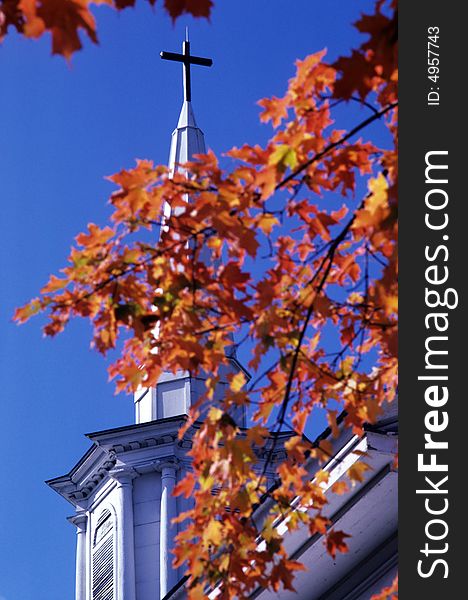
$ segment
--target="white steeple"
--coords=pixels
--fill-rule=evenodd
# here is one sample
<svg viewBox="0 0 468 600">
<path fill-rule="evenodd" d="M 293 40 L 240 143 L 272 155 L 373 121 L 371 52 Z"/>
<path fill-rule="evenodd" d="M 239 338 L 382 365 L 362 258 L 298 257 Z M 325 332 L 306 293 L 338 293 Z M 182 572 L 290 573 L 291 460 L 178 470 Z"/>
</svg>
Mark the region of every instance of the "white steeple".
<svg viewBox="0 0 468 600">
<path fill-rule="evenodd" d="M 164 373 L 154 388 L 143 388 L 135 393 L 134 399 L 135 405 L 135 419 L 138 424 L 171 417 L 175 417 L 188 414 L 190 407 L 205 391 L 205 383 L 202 377 L 193 378 L 189 372 L 181 371 L 175 374 L 168 372 Z M 182 54 L 166 52 L 161 52 L 161 58 L 183 63 L 184 98 L 177 125 L 172 134 L 169 158 L 169 167 L 172 174 L 181 170 L 180 165 L 194 159 L 194 155 L 206 153 L 204 134 L 197 124 L 192 106 L 191 79 L 190 68 L 192 64 L 206 66 L 213 65 L 210 59 L 190 55 L 190 44 L 187 31 L 186 39 L 183 43 Z M 224 377 L 215 396 L 215 400 L 221 400 L 228 384 L 227 373 L 243 370 L 236 359 L 234 349 L 230 355 L 231 363 L 230 367 L 225 369 Z M 245 417 L 243 409 L 239 409 L 239 414 L 233 416 L 241 427 L 245 425 Z M 169 207 L 165 207 L 165 218 L 169 216 Z"/>
</svg>

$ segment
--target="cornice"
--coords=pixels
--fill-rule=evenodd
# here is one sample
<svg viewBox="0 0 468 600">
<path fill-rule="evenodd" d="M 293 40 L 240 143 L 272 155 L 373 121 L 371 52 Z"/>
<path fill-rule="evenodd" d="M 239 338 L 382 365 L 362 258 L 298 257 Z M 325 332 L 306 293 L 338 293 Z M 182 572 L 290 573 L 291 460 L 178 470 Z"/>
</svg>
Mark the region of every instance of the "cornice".
<svg viewBox="0 0 468 600">
<path fill-rule="evenodd" d="M 46 484 L 75 506 L 79 506 L 84 501 L 88 499 L 91 494 L 96 488 L 107 476 L 110 470 L 114 468 L 117 459 L 114 452 L 106 453 L 101 449 L 94 445 L 68 474 L 46 481 Z"/>
</svg>

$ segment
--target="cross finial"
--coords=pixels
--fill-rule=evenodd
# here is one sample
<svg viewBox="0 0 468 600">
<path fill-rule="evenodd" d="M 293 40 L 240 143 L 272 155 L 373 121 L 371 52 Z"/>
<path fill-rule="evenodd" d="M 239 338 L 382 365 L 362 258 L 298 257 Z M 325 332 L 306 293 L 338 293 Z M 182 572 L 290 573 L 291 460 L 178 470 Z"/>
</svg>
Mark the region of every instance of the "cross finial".
<svg viewBox="0 0 468 600">
<path fill-rule="evenodd" d="M 186 38 L 182 45 L 183 52 L 180 54 L 162 51 L 160 55 L 162 59 L 175 61 L 183 63 L 184 83 L 184 100 L 190 102 L 191 100 L 191 76 L 190 67 L 192 64 L 211 67 L 213 63 L 212 59 L 193 56 L 190 53 L 190 45 L 188 33 L 188 28 L 186 28 Z"/>
</svg>

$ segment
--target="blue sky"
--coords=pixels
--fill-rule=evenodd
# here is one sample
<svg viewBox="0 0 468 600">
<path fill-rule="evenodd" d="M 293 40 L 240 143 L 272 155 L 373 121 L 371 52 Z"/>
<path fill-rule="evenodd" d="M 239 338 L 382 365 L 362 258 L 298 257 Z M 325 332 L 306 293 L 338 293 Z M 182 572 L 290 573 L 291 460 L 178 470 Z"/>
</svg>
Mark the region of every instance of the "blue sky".
<svg viewBox="0 0 468 600">
<path fill-rule="evenodd" d="M 132 398 L 113 395 L 113 386 L 107 382 L 106 361 L 89 349 L 89 328 L 85 322 L 72 323 L 66 332 L 54 340 L 43 340 L 38 320 L 19 328 L 10 321 L 14 308 L 35 295 L 51 273 L 63 266 L 73 237 L 91 221 L 103 225 L 110 211 L 105 201 L 113 188 L 103 177 L 133 164 L 135 158 L 150 158 L 159 164 L 167 161 L 171 131 L 176 124 L 182 96 L 180 66 L 159 60 L 159 50 L 180 51 L 184 27 L 189 24 L 193 53 L 214 58 L 213 68 L 193 68 L 193 103 L 198 123 L 204 131 L 208 147 L 218 153 L 245 142 L 265 142 L 271 130 L 258 122 L 258 98 L 282 94 L 293 71 L 295 59 L 327 47 L 332 58 L 344 52 L 360 38 L 351 23 L 372 6 L 368 0 L 286 1 L 268 0 L 225 2 L 217 0 L 211 23 L 184 18 L 174 27 L 159 7 L 153 10 L 141 2 L 136 9 L 117 14 L 106 8 L 97 9 L 100 46 L 87 45 L 73 59 L 71 68 L 60 57 L 50 57 L 49 40 L 27 41 L 13 35 L 0 48 L 0 175 L 2 210 L 0 222 L 0 340 L 2 455 L 0 462 L 0 600 L 65 600 L 74 597 L 74 530 L 65 520 L 73 508 L 44 485 L 44 480 L 67 472 L 89 446 L 83 433 L 131 423 L 134 419 Z"/>
</svg>

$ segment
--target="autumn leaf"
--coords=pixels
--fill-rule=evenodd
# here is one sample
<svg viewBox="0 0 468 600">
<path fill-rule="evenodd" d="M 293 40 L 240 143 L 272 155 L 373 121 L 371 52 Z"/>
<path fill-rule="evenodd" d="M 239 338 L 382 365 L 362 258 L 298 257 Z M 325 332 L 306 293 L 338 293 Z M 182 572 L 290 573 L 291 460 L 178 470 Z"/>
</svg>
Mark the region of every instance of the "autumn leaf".
<svg viewBox="0 0 468 600">
<path fill-rule="evenodd" d="M 204 17 L 209 19 L 213 5 L 212 0 L 164 0 L 164 6 L 173 21 L 184 14 L 190 14 L 195 17 Z"/>
<path fill-rule="evenodd" d="M 326 534 L 328 526 L 330 525 L 330 521 L 328 518 L 318 515 L 310 522 L 309 529 L 311 534 L 313 535 L 317 533 L 322 535 Z"/>
<path fill-rule="evenodd" d="M 274 215 L 266 214 L 262 214 L 258 221 L 258 226 L 264 233 L 268 235 L 271 233 L 274 226 L 279 224 L 278 219 Z"/>
<path fill-rule="evenodd" d="M 24 32 L 27 37 L 38 38 L 47 30 L 52 34 L 52 54 L 60 54 L 69 59 L 74 52 L 82 48 L 82 44 L 79 35 L 80 30 L 86 33 L 93 43 L 97 43 L 96 24 L 93 16 L 89 9 L 89 0 L 83 0 L 29 0 L 21 0 L 19 7 L 23 12 L 25 19 Z"/>
<path fill-rule="evenodd" d="M 336 558 L 336 552 L 346 553 L 349 549 L 347 545 L 344 540 L 350 536 L 342 531 L 332 530 L 327 533 L 325 542 L 327 551 L 332 557 L 332 558 Z"/>
<path fill-rule="evenodd" d="M 260 120 L 264 122 L 271 120 L 274 127 L 278 127 L 283 119 L 286 119 L 288 115 L 288 97 L 282 98 L 273 97 L 271 98 L 264 98 L 257 103 L 264 109 L 260 116 Z"/>
<path fill-rule="evenodd" d="M 43 309 L 43 305 L 39 298 L 35 298 L 28 303 L 24 306 L 16 309 L 13 318 L 17 323 L 23 323 L 30 319 L 33 316 L 37 314 Z"/>
<path fill-rule="evenodd" d="M 222 539 L 222 526 L 220 522 L 212 520 L 204 531 L 203 534 L 203 539 L 205 543 L 209 545 L 209 544 L 218 545 Z"/>
<path fill-rule="evenodd" d="M 296 561 L 282 560 L 273 566 L 270 580 L 274 591 L 279 591 L 281 583 L 285 590 L 295 591 L 292 583 L 293 579 L 293 572 L 299 570 L 303 571 L 305 568 L 302 564 Z"/>
<path fill-rule="evenodd" d="M 361 461 L 357 461 L 348 469 L 347 474 L 350 479 L 353 483 L 359 483 L 363 482 L 365 478 L 364 474 L 372 468 L 369 465 Z"/>
<path fill-rule="evenodd" d="M 118 10 L 122 10 L 135 5 L 135 0 L 19 0 L 4 0 L 1 5 L 0 14 L 0 41 L 7 33 L 10 25 L 14 26 L 18 32 L 30 38 L 38 38 L 46 33 L 50 33 L 52 38 L 52 53 L 61 55 L 69 60 L 74 53 L 82 48 L 83 44 L 80 34 L 84 33 L 93 43 L 98 43 L 98 39 L 95 19 L 90 9 L 91 4 L 106 4 Z M 185 14 L 189 14 L 194 17 L 209 19 L 213 6 L 212 0 L 164 0 L 164 7 L 173 21 Z M 148 0 L 149 4 L 154 5 L 157 0 Z"/>
<path fill-rule="evenodd" d="M 332 485 L 331 490 L 334 493 L 338 495 L 342 495 L 348 492 L 349 488 L 346 482 L 342 481 L 337 481 Z"/>
<path fill-rule="evenodd" d="M 397 69 L 397 20 L 394 12 L 388 16 L 381 12 L 382 3 L 377 3 L 375 12 L 371 15 L 363 15 L 355 25 L 360 32 L 368 35 L 368 39 L 348 57 L 341 57 L 332 65 L 342 74 L 335 87 L 335 96 L 348 99 L 356 92 L 363 100 L 372 91 L 376 89 L 385 92 L 385 100 L 393 100 L 396 95 Z"/>
<path fill-rule="evenodd" d="M 364 208 L 358 211 L 353 227 L 366 227 L 377 226 L 385 220 L 389 216 L 390 212 L 388 202 L 388 184 L 381 173 L 376 179 L 371 179 L 369 183 L 369 195 L 364 204 Z"/>
<path fill-rule="evenodd" d="M 329 480 L 330 474 L 328 471 L 323 471 L 325 470 L 321 469 L 315 473 L 315 479 L 318 484 L 322 484 L 322 483 L 326 484 Z"/>
<path fill-rule="evenodd" d="M 327 413 L 327 420 L 331 429 L 333 437 L 337 438 L 339 436 L 340 432 L 339 428 L 337 424 L 337 411 L 335 410 L 328 410 Z"/>
<path fill-rule="evenodd" d="M 52 293 L 56 292 L 64 288 L 68 283 L 68 279 L 59 278 L 51 274 L 51 276 L 48 283 L 41 290 L 41 294 L 45 294 Z"/>
<path fill-rule="evenodd" d="M 296 153 L 294 149 L 286 145 L 279 145 L 271 155 L 270 154 L 269 163 L 271 165 L 275 165 L 280 171 L 284 171 L 287 168 L 294 169 L 298 163 Z"/>
<path fill-rule="evenodd" d="M 87 234 L 82 233 L 76 236 L 76 240 L 79 245 L 88 248 L 92 248 L 96 246 L 99 246 L 107 242 L 114 235 L 114 231 L 110 227 L 100 228 L 91 222 L 88 226 L 89 233 Z"/>
<path fill-rule="evenodd" d="M 186 498 L 192 497 L 191 496 L 194 488 L 196 484 L 196 479 L 193 473 L 186 473 L 183 479 L 178 482 L 174 489 L 174 495 L 182 495 Z"/>
</svg>

